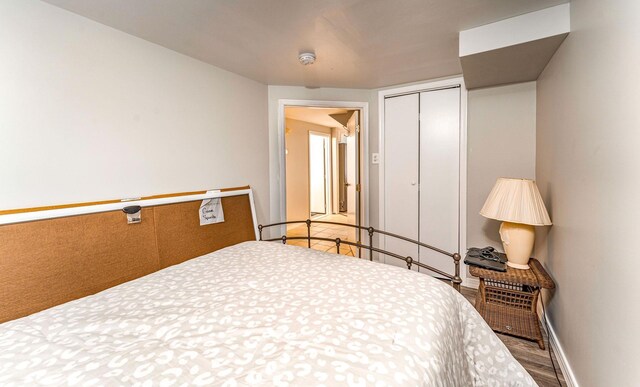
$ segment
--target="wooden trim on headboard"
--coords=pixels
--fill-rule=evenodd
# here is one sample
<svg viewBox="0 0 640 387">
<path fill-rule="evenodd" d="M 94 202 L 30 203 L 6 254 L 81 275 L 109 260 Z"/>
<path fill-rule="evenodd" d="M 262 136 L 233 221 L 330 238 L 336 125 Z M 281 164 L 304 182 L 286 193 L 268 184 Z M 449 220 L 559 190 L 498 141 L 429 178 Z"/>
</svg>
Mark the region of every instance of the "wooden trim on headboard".
<svg viewBox="0 0 640 387">
<path fill-rule="evenodd" d="M 250 199 L 251 205 L 254 206 L 253 194 L 251 188 L 247 186 L 206 191 L 199 191 L 184 193 L 177 193 L 158 195 L 134 199 L 112 200 L 97 202 L 92 202 L 54 206 L 40 207 L 33 208 L 33 212 L 28 209 L 9 210 L 2 214 L 0 212 L 0 225 L 72 216 L 117 210 L 119 210 L 127 206 L 133 206 L 138 205 L 144 208 L 149 206 L 169 204 L 179 202 L 204 200 L 211 198 L 234 196 L 244 194 L 248 194 Z M 257 224 L 256 225 L 256 236 L 258 235 Z M 254 211 L 254 223 L 257 223 L 255 217 Z"/>
<path fill-rule="evenodd" d="M 88 202 L 78 203 L 74 203 L 59 205 L 44 206 L 38 207 L 24 208 L 4 210 L 0 210 L 0 216 L 13 214 L 33 212 L 72 208 L 79 207 L 99 205 L 106 204 L 117 203 L 121 203 L 121 200 L 107 200 L 103 201 Z"/>
<path fill-rule="evenodd" d="M 14 209 L 4 210 L 0 210 L 0 216 L 5 215 L 30 212 L 46 211 L 51 210 L 100 205 L 118 203 L 126 203 L 132 200 L 120 199 L 111 199 L 113 200 L 96 201 L 90 202 L 72 203 L 57 205 L 35 207 Z M 201 191 L 197 191 L 173 193 L 155 195 L 142 197 L 134 200 L 145 200 L 165 198 L 203 194 L 204 194 L 208 191 L 205 190 Z M 236 187 L 219 189 L 222 192 L 226 192 L 250 189 L 250 186 L 243 186 L 241 187 Z"/>
<path fill-rule="evenodd" d="M 0 322 L 16 319 L 78 298 L 84 297 L 176 264 L 240 242 L 257 239 L 257 227 L 252 190 L 246 186 L 238 189 L 227 189 L 216 192 L 199 191 L 190 193 L 160 195 L 130 202 L 103 203 L 95 206 L 81 206 L 83 211 L 88 209 L 93 211 L 73 215 L 59 216 L 55 211 L 68 211 L 68 207 L 35 212 L 41 216 L 54 213 L 52 217 L 0 224 Z M 225 218 L 223 223 L 200 226 L 198 209 L 203 198 L 221 197 Z M 130 205 L 142 205 L 141 224 L 127 224 L 126 217 L 120 209 Z M 34 213 L 25 212 L 4 215 L 0 217 L 26 216 Z"/>
</svg>

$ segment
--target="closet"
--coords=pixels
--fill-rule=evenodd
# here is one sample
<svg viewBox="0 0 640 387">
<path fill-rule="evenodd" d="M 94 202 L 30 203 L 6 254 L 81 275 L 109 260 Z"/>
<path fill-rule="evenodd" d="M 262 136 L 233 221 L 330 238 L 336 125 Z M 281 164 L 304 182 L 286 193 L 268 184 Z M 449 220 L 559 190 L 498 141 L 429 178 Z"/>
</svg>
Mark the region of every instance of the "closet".
<svg viewBox="0 0 640 387">
<path fill-rule="evenodd" d="M 384 229 L 450 252 L 461 251 L 461 119 L 461 85 L 449 87 L 384 96 L 383 161 L 384 174 L 383 193 Z M 453 264 L 450 258 L 422 247 L 387 237 L 384 242 L 386 249 L 414 259 L 449 273 L 453 273 Z M 387 257 L 386 262 L 404 266 L 404 262 Z"/>
</svg>

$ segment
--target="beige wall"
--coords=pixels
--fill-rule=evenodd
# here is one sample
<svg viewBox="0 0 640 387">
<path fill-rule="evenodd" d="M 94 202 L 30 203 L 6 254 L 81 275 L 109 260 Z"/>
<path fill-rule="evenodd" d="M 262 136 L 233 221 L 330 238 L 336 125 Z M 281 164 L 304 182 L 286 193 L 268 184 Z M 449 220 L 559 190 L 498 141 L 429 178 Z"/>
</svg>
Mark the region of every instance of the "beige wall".
<svg viewBox="0 0 640 387">
<path fill-rule="evenodd" d="M 539 79 L 537 105 L 537 181 L 554 222 L 546 237 L 538 238 L 536 253 L 544 262 L 557 284 L 557 289 L 550 302 L 549 311 L 551 322 L 580 386 L 637 386 L 640 379 L 640 307 L 640 283 L 638 279 L 638 245 L 640 209 L 640 184 L 638 169 L 640 165 L 640 115 L 637 110 L 640 99 L 640 51 L 637 46 L 640 39 L 640 2 L 633 0 L 573 0 L 571 4 L 571 33 L 557 52 Z"/>
<path fill-rule="evenodd" d="M 269 213 L 267 94 L 266 86 L 124 33 L 40 1 L 32 0 L 2 0 L 0 4 L 0 46 L 3 54 L 0 63 L 0 209 L 119 198 L 251 184 L 255 190 L 259 221 L 264 221 Z"/>
<path fill-rule="evenodd" d="M 500 223 L 484 219 L 478 213 L 497 177 L 504 176 L 518 176 L 534 178 L 535 174 L 535 135 L 536 87 L 534 82 L 470 91 L 468 98 L 468 202 L 468 246 L 500 245 L 497 230 Z M 336 89 L 308 89 L 303 87 L 269 86 L 270 163 L 271 187 L 271 215 L 273 220 L 279 219 L 279 187 L 278 183 L 279 165 L 278 157 L 279 151 L 277 120 L 278 99 L 334 100 L 339 101 L 360 101 L 369 102 L 370 144 L 369 153 L 378 152 L 378 90 Z M 379 227 L 378 218 L 379 205 L 378 200 L 379 184 L 378 179 L 378 165 L 369 164 L 370 192 L 370 224 L 375 227 Z"/>
<path fill-rule="evenodd" d="M 502 249 L 500 238 L 498 232 L 500 222 L 482 217 L 479 212 L 498 177 L 510 177 L 535 178 L 536 134 L 536 82 L 534 82 L 475 90 L 468 92 L 468 115 L 467 144 L 468 148 L 467 171 L 467 246 L 484 247 L 489 245 Z"/>
<path fill-rule="evenodd" d="M 309 131 L 331 134 L 332 132 L 331 128 L 298 120 L 290 119 L 286 119 L 286 127 L 288 132 L 285 136 L 285 142 L 288 153 L 286 157 L 286 169 L 287 221 L 308 219 L 310 215 L 309 206 L 309 145 L 308 141 Z"/>
</svg>

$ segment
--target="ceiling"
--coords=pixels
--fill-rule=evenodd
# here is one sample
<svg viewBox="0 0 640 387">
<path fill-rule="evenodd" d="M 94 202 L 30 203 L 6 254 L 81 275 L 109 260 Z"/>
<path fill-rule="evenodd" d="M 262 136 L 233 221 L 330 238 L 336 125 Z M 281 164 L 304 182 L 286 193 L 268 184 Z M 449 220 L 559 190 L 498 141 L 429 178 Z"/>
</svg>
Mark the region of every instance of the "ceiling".
<svg viewBox="0 0 640 387">
<path fill-rule="evenodd" d="M 533 11 L 568 2 L 566 0 L 287 0 L 43 0 L 49 3 L 157 44 L 266 84 L 319 87 L 374 88 L 452 75 L 461 73 L 458 51 L 458 32 L 467 29 Z M 297 62 L 297 55 L 306 50 L 316 51 L 317 63 L 304 67 Z"/>
<path fill-rule="evenodd" d="M 333 128 L 342 126 L 339 123 L 329 116 L 329 114 L 340 114 L 347 113 L 349 109 L 333 108 L 298 107 L 285 107 L 285 117 L 291 119 L 308 122 L 314 124 Z"/>
</svg>

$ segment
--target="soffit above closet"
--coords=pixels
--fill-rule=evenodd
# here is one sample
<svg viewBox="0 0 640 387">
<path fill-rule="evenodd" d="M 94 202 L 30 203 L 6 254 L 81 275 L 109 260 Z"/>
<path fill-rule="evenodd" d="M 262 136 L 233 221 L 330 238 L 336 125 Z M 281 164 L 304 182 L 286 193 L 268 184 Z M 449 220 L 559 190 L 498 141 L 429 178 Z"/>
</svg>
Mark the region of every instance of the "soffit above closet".
<svg viewBox="0 0 640 387">
<path fill-rule="evenodd" d="M 569 0 L 405 0 L 401 1 L 385 0 L 206 0 L 108 0 L 43 0 L 49 3 L 122 31 L 265 84 L 321 87 L 374 88 L 452 75 L 462 73 L 458 53 L 458 32 L 464 30 L 563 3 Z M 317 61 L 312 66 L 301 66 L 297 58 L 299 53 L 308 50 L 316 51 Z"/>
<path fill-rule="evenodd" d="M 551 58 L 570 32 L 570 4 L 563 4 L 460 32 L 459 50 L 464 79 L 467 89 L 486 87 L 537 80 Z"/>
</svg>

